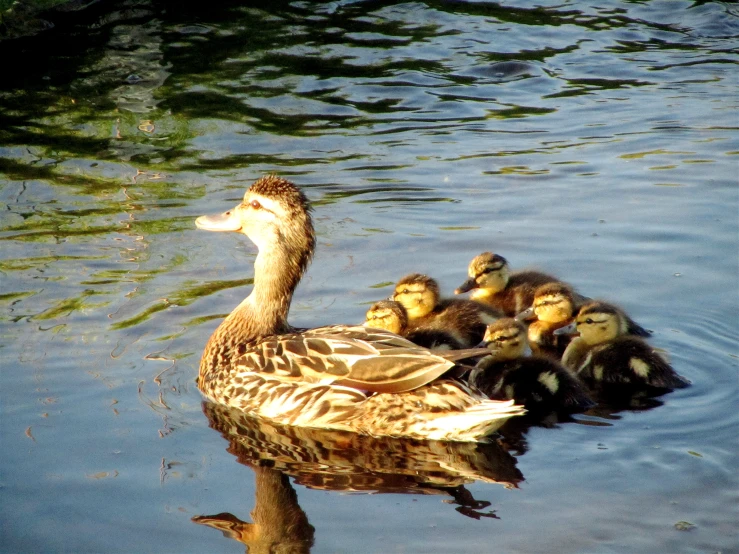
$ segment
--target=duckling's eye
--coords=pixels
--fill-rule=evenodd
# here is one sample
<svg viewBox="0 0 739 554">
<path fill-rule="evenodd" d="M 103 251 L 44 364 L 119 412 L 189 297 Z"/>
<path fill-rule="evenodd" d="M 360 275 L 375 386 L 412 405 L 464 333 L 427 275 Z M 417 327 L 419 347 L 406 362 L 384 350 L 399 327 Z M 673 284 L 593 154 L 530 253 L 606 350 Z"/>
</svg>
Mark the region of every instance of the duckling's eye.
<svg viewBox="0 0 739 554">
<path fill-rule="evenodd" d="M 254 209 L 261 209 L 262 206 L 261 205 L 259 201 L 255 199 L 254 199 L 250 202 L 250 206 Z"/>
<path fill-rule="evenodd" d="M 409 289 L 405 288 L 401 291 L 403 295 L 404 294 L 408 294 L 409 293 Z"/>
<path fill-rule="evenodd" d="M 587 318 L 585 321 L 585 323 L 589 324 L 593 324 L 594 322 L 595 321 L 591 318 Z"/>
</svg>

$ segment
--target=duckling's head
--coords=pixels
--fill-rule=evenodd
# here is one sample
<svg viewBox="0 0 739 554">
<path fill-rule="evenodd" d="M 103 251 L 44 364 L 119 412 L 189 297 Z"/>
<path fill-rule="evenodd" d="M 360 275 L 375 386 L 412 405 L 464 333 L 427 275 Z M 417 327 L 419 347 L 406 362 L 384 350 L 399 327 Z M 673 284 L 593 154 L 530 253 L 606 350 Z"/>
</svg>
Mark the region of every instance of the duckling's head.
<svg viewBox="0 0 739 554">
<path fill-rule="evenodd" d="M 533 312 L 538 320 L 550 323 L 565 323 L 572 319 L 574 310 L 573 290 L 569 286 L 563 283 L 555 282 L 551 282 L 543 285 L 537 288 L 534 295 L 533 308 Z"/>
<path fill-rule="evenodd" d="M 236 231 L 247 235 L 261 252 L 267 252 L 271 256 L 280 260 L 279 272 L 301 275 L 310 261 L 315 245 L 315 235 L 310 213 L 310 204 L 305 195 L 293 183 L 274 175 L 267 175 L 255 181 L 246 192 L 242 202 L 232 209 L 220 215 L 199 217 L 196 221 L 197 228 L 214 231 Z"/>
<path fill-rule="evenodd" d="M 523 356 L 528 345 L 526 328 L 523 324 L 512 318 L 503 318 L 487 326 L 481 346 L 485 346 L 491 350 L 495 359 L 500 361 L 517 359 Z"/>
<path fill-rule="evenodd" d="M 407 324 L 407 316 L 405 308 L 399 302 L 388 300 L 385 300 L 374 303 L 366 313 L 366 320 L 363 326 L 379 329 L 384 329 L 396 334 L 401 334 L 404 330 Z"/>
<path fill-rule="evenodd" d="M 625 319 L 621 310 L 613 305 L 599 301 L 594 301 L 586 304 L 581 307 L 575 319 L 575 324 L 577 331 L 584 342 L 589 345 L 594 345 L 608 342 L 625 333 L 626 327 Z"/>
<path fill-rule="evenodd" d="M 433 310 L 439 301 L 440 295 L 438 283 L 434 279 L 422 274 L 415 273 L 403 277 L 396 285 L 393 300 L 401 304 L 405 309 L 410 320 L 422 317 L 426 315 Z"/>
<path fill-rule="evenodd" d="M 506 259 L 500 255 L 489 252 L 485 252 L 473 258 L 468 267 L 468 279 L 454 291 L 457 295 L 475 289 L 481 289 L 473 293 L 473 297 L 496 294 L 506 288 L 510 275 L 510 271 L 508 263 Z"/>
</svg>

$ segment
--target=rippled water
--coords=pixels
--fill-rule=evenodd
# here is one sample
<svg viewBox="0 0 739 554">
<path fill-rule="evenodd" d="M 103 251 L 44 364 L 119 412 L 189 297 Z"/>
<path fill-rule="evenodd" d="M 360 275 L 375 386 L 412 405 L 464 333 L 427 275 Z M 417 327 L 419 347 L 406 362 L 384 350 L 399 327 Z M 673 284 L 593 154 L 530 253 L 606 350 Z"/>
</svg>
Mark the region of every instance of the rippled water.
<svg viewBox="0 0 739 554">
<path fill-rule="evenodd" d="M 249 2 L 190 7 L 175 2 L 105 2 L 56 20 L 56 28 L 36 38 L 0 43 L 5 68 L 0 86 L 0 252 L 1 388 L 0 508 L 3 552 L 239 552 L 282 541 L 291 552 L 729 552 L 738 549 L 737 346 L 739 302 L 739 111 L 739 15 L 735 4 L 715 2 L 415 2 Z M 194 217 L 231 208 L 251 182 L 268 171 L 286 176 L 302 187 L 314 204 L 319 241 L 315 261 L 296 293 L 291 322 L 302 326 L 362 321 L 368 303 L 388 295 L 392 282 L 417 270 L 435 276 L 448 294 L 465 279 L 467 261 L 485 249 L 504 254 L 514 267 L 535 266 L 560 275 L 587 294 L 615 300 L 655 334 L 651 342 L 670 352 L 673 364 L 694 386 L 665 396 L 655 408 L 623 411 L 595 410 L 570 423 L 529 428 L 519 439 L 479 448 L 281 432 L 204 405 L 194 382 L 200 352 L 216 324 L 249 292 L 255 248 L 241 237 L 197 232 Z M 256 540 L 246 522 L 262 523 Z"/>
</svg>

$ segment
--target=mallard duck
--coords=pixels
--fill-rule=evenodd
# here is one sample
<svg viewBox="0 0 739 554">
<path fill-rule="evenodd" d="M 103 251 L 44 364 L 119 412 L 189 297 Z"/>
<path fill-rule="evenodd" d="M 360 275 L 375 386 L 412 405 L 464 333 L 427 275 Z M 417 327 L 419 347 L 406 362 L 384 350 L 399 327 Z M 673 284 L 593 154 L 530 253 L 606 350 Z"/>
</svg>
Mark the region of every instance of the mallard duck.
<svg viewBox="0 0 739 554">
<path fill-rule="evenodd" d="M 436 350 L 445 349 L 453 349 L 458 350 L 464 348 L 463 344 L 451 334 L 441 329 L 408 329 L 408 318 L 405 308 L 400 303 L 390 300 L 383 300 L 373 304 L 366 313 L 364 326 L 380 329 L 384 329 L 404 337 L 417 345 Z"/>
<path fill-rule="evenodd" d="M 497 320 L 502 315 L 499 311 L 473 301 L 460 299 L 441 299 L 438 281 L 426 275 L 416 273 L 407 275 L 397 282 L 392 299 L 404 307 L 408 317 L 408 330 L 442 331 L 452 336 L 466 349 L 478 344 L 483 337 L 487 324 Z"/>
<path fill-rule="evenodd" d="M 492 398 L 503 399 L 513 399 L 518 403 L 522 403 L 533 415 L 554 412 L 574 412 L 583 411 L 595 405 L 585 388 L 576 376 L 554 360 L 539 356 L 526 356 L 527 341 L 525 325 L 512 318 L 504 318 L 487 327 L 483 343 L 491 350 L 491 354 L 481 359 L 469 376 L 469 383 L 478 388 Z"/>
<path fill-rule="evenodd" d="M 632 389 L 670 389 L 686 387 L 691 383 L 676 373 L 669 363 L 641 338 L 628 334 L 628 325 L 623 311 L 614 305 L 599 301 L 592 301 L 581 307 L 571 327 L 558 330 L 557 333 L 575 331 L 580 335 L 572 340 L 565 351 L 562 360 L 563 364 L 576 373 L 588 384 L 602 390 L 614 391 Z"/>
<path fill-rule="evenodd" d="M 241 203 L 221 215 L 199 217 L 196 223 L 202 230 L 243 232 L 259 249 L 254 265 L 254 284 L 251 292 L 218 327 L 208 341 L 200 363 L 198 385 L 203 394 L 213 401 L 280 424 L 349 431 L 375 436 L 411 437 L 441 440 L 476 441 L 494 431 L 508 418 L 523 413 L 523 409 L 510 402 L 491 401 L 473 388 L 449 378 L 431 383 L 454 366 L 452 353 L 445 358 L 390 332 L 361 326 L 333 326 L 307 330 L 294 329 L 286 320 L 293 294 L 312 257 L 315 245 L 315 237 L 308 200 L 300 190 L 287 180 L 274 176 L 264 176 L 247 190 Z"/>
<path fill-rule="evenodd" d="M 453 292 L 458 295 L 472 290 L 471 299 L 502 311 L 507 317 L 513 317 L 531 306 L 535 287 L 558 280 L 554 277 L 537 271 L 522 271 L 511 273 L 507 260 L 502 256 L 489 252 L 483 252 L 472 260 L 468 267 L 468 279 Z"/>
<path fill-rule="evenodd" d="M 523 321 L 533 319 L 528 327 L 528 340 L 534 353 L 560 360 L 570 340 L 570 336 L 565 334 L 555 335 L 554 330 L 569 325 L 573 320 L 576 307 L 575 294 L 570 286 L 561 282 L 552 282 L 540 286 L 535 289 L 532 307 L 516 315 L 516 320 Z"/>
</svg>

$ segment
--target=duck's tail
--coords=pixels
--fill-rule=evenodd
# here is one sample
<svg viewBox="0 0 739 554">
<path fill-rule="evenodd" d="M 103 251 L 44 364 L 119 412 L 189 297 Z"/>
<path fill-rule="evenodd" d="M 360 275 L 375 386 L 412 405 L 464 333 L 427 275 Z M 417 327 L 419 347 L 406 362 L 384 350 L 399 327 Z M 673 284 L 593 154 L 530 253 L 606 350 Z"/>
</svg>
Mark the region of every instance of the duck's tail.
<svg viewBox="0 0 739 554">
<path fill-rule="evenodd" d="M 360 432 L 375 436 L 407 437 L 428 440 L 474 442 L 482 440 L 502 426 L 509 418 L 524 414 L 527 410 L 511 401 L 491 400 L 476 389 L 452 379 L 436 381 L 408 392 L 393 395 L 381 394 L 370 397 L 363 409 L 364 415 Z"/>
<path fill-rule="evenodd" d="M 432 419 L 429 423 L 426 438 L 430 440 L 461 441 L 478 441 L 497 431 L 509 418 L 525 414 L 526 410 L 522 406 L 514 404 L 513 400 L 506 401 L 484 400 L 478 404 L 470 407 L 461 412 L 452 412 Z"/>
</svg>

